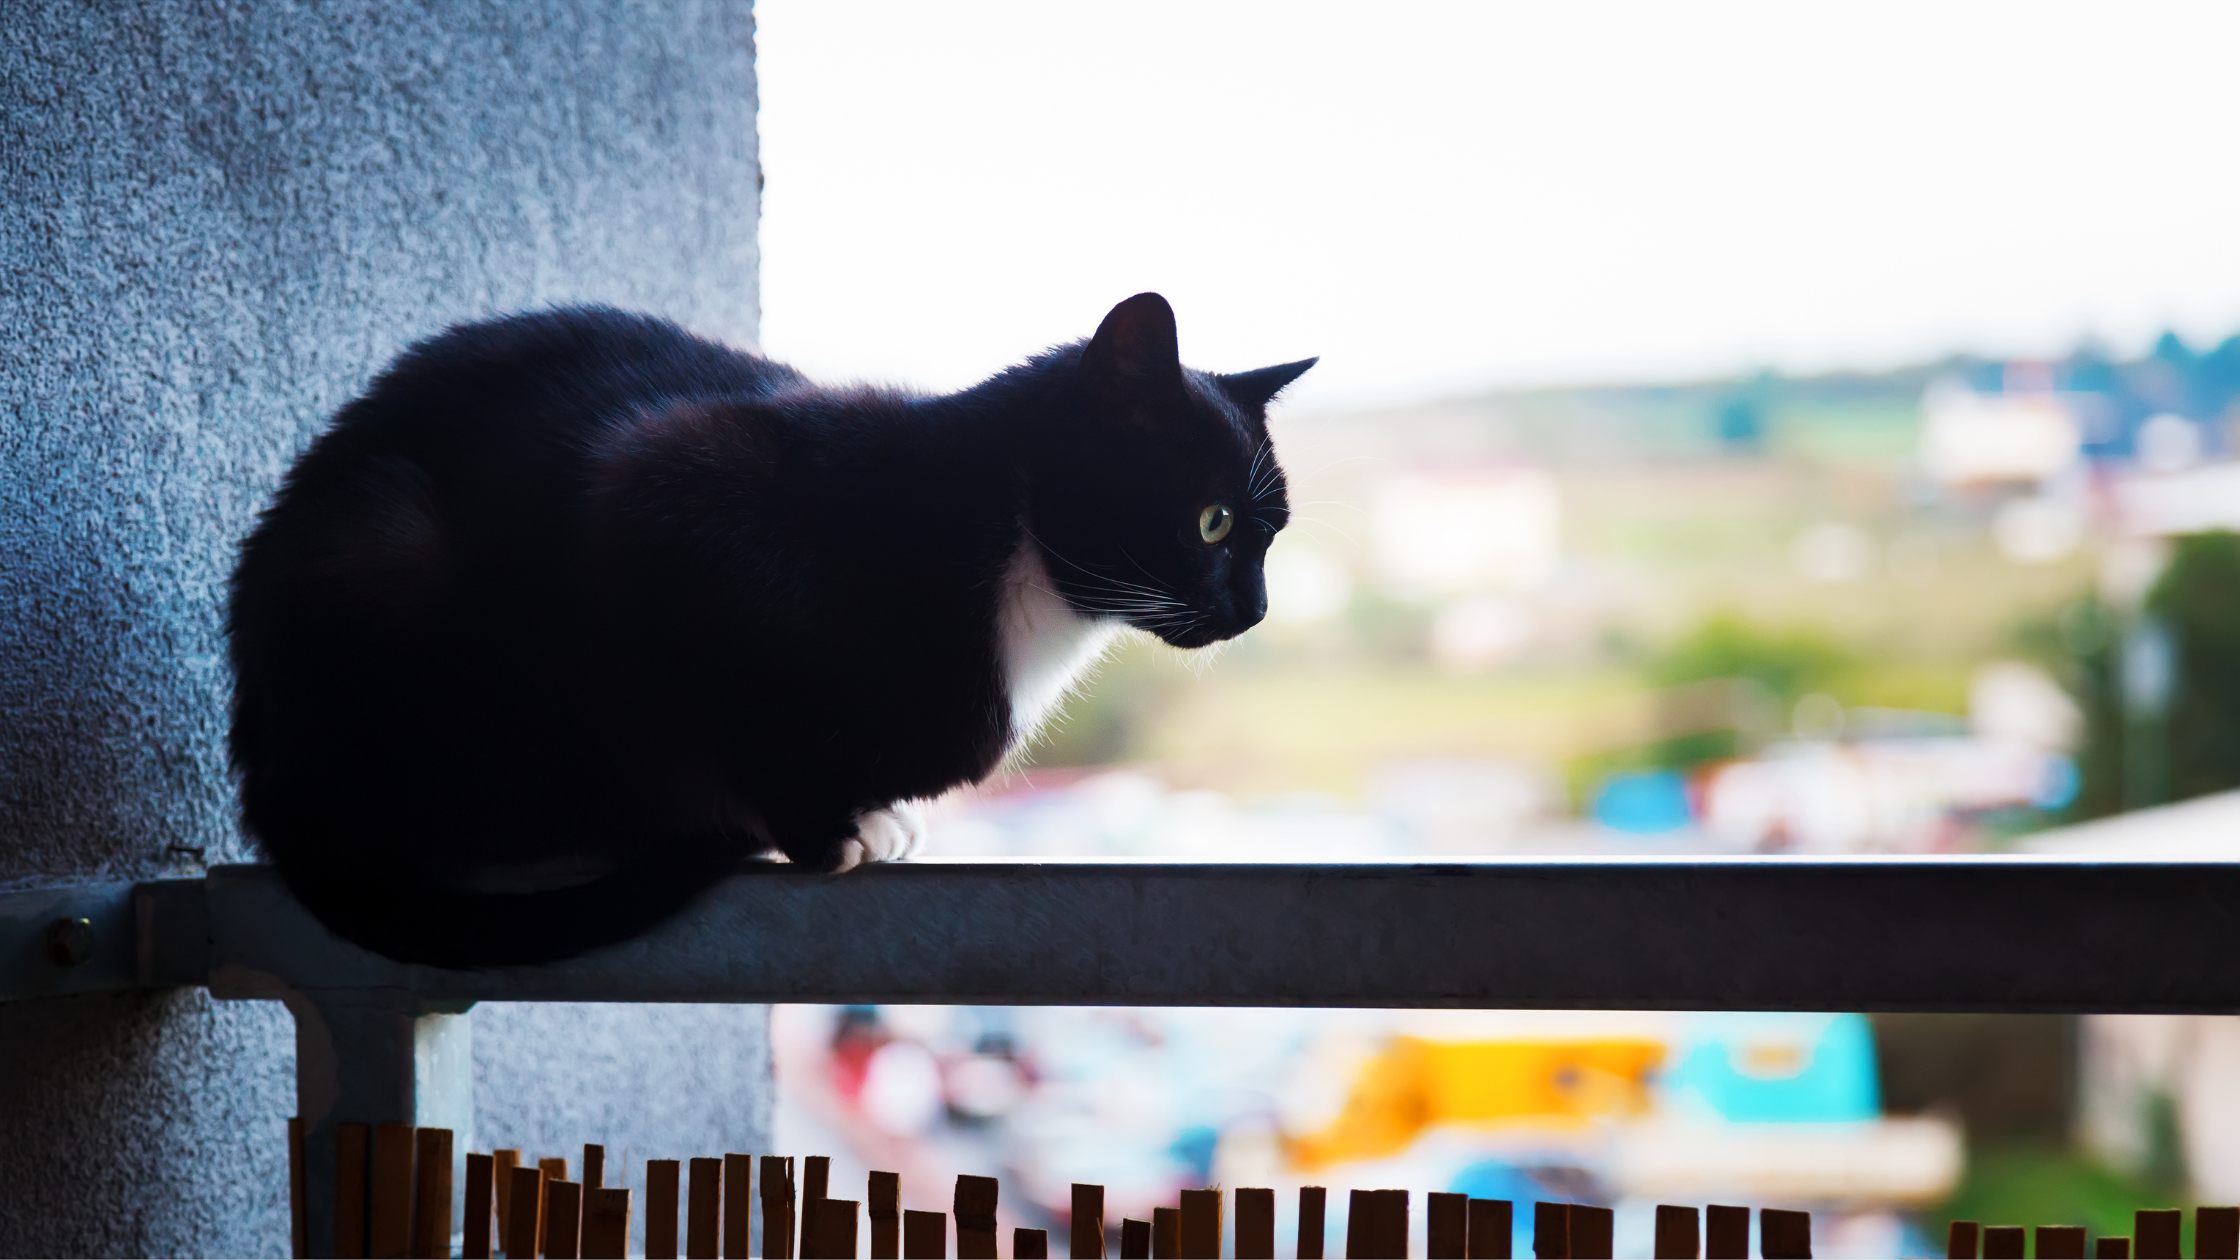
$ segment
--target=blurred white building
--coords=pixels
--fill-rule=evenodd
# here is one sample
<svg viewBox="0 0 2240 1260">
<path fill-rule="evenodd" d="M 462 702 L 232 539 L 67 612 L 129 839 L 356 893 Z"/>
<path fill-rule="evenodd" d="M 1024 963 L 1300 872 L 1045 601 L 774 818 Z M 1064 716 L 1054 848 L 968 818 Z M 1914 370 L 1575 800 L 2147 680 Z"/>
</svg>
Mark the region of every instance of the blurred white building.
<svg viewBox="0 0 2240 1260">
<path fill-rule="evenodd" d="M 1542 586 L 1555 576 L 1560 558 L 1561 494 L 1547 471 L 1526 465 L 1412 471 L 1386 478 L 1375 487 L 1372 502 L 1373 559 L 1379 578 L 1395 593 L 1412 598 L 1438 598 L 1485 591 L 1523 591 Z"/>
<path fill-rule="evenodd" d="M 2119 1167 L 2137 1168 L 2154 1157 L 2159 1111 L 2175 1119 L 2175 1137 L 2195 1195 L 2208 1202 L 2240 1201 L 2240 1016 L 2095 1015 L 2083 1018 L 2079 1048 L 2080 1137 L 2087 1145 Z M 2240 860 L 2240 791 L 2217 794 L 2042 833 L 2025 844 L 2029 851 L 2067 856 L 2141 859 Z"/>
<path fill-rule="evenodd" d="M 1954 826 L 1954 812 L 2038 803 L 2059 787 L 2066 761 L 2026 746 L 1961 736 L 1848 741 L 1812 740 L 1776 746 L 1761 757 L 1729 763 L 1712 773 L 1704 790 L 1703 827 L 1721 846 L 1743 851 L 1848 852 L 1928 852 L 1966 847 L 1967 837 Z"/>
<path fill-rule="evenodd" d="M 1849 715 L 1830 696 L 1808 696 L 1796 708 L 1797 739 L 1715 769 L 1702 786 L 1700 813 L 1705 833 L 1725 848 L 1817 852 L 1927 852 L 1966 846 L 1970 838 L 1954 825 L 1958 814 L 2022 805 L 2058 806 L 2075 787 L 2075 767 L 2065 754 L 2082 735 L 2082 718 L 2074 703 L 2044 671 L 2023 662 L 1987 664 L 1971 680 L 1968 732 L 1879 735 L 1867 729 L 1843 739 L 1850 718 L 1885 712 L 1860 709 Z"/>
<path fill-rule="evenodd" d="M 2139 536 L 2173 536 L 2217 530 L 2240 530 L 2240 462 L 2227 462 L 2123 478 L 2112 487 L 2112 503 L 2116 526 L 2124 534 Z"/>
<path fill-rule="evenodd" d="M 1921 458 L 1925 469 L 1945 484 L 2044 480 L 2072 466 L 2080 457 L 2083 431 L 2076 403 L 2056 392 L 1979 393 L 1954 380 L 1941 380 L 1930 385 L 1922 400 Z"/>
<path fill-rule="evenodd" d="M 2080 1136 L 2086 1145 L 2115 1166 L 2138 1171 L 2155 1158 L 2159 1111 L 2175 1119 L 2175 1141 L 2194 1193 L 2207 1202 L 2240 1200 L 2240 1016 L 2094 1015 L 2081 1020 L 2079 1051 Z"/>
</svg>

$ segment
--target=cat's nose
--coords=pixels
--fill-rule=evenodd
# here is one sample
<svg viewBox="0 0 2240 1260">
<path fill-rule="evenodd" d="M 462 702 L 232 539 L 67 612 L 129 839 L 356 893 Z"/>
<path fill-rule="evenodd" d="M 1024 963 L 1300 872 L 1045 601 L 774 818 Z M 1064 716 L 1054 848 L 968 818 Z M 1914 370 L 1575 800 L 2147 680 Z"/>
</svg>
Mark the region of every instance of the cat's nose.
<svg viewBox="0 0 2240 1260">
<path fill-rule="evenodd" d="M 1249 579 L 1238 584 L 1238 589 L 1233 594 L 1234 609 L 1239 623 L 1237 629 L 1239 633 L 1258 624 L 1265 618 L 1268 604 L 1265 581 Z"/>
</svg>

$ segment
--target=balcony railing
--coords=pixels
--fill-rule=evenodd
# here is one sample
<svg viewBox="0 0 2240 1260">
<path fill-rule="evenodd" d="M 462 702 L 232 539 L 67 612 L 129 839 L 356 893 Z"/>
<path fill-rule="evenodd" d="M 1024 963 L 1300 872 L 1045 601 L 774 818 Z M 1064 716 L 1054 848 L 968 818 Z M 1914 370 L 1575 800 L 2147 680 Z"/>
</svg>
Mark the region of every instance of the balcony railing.
<svg viewBox="0 0 2240 1260">
<path fill-rule="evenodd" d="M 2240 1012 L 2240 864 L 1993 857 L 1812 859 L 1771 858 L 1398 861 L 1343 865 L 924 860 L 823 878 L 775 865 L 728 878 L 692 911 L 643 938 L 553 966 L 457 971 L 401 965 L 336 940 L 296 904 L 267 867 L 216 867 L 203 879 L 0 893 L 0 1000 L 171 985 L 203 985 L 217 998 L 284 1000 L 297 1018 L 299 1111 L 304 1121 L 308 1238 L 332 1238 L 333 1124 L 343 1120 L 450 1126 L 472 1145 L 471 1004 L 477 1001 L 837 1002 L 1770 1010 Z"/>
</svg>

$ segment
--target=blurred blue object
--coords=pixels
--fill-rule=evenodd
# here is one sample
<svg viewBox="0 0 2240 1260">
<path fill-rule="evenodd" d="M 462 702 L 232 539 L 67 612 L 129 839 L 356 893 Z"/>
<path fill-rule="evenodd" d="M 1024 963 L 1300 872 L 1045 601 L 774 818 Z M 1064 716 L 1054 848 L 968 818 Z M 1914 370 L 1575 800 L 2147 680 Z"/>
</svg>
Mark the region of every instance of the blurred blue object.
<svg viewBox="0 0 2240 1260">
<path fill-rule="evenodd" d="M 2031 803 L 2038 808 L 2050 811 L 2064 809 L 2075 801 L 2081 786 L 2081 776 L 2074 760 L 2065 756 L 2048 757 L 2044 779 Z"/>
<path fill-rule="evenodd" d="M 1512 1204 L 1512 1254 L 1519 1256 L 1533 1254 L 1533 1203 L 1543 1200 L 1566 1202 L 1576 1197 L 1575 1188 L 1551 1187 L 1508 1161 L 1489 1159 L 1466 1166 L 1456 1175 L 1448 1188 L 1449 1192 L 1463 1194 L 1472 1199 L 1506 1200 Z"/>
<path fill-rule="evenodd" d="M 1207 1184 L 1211 1178 L 1212 1165 L 1219 1137 L 1218 1132 L 1210 1126 L 1194 1125 L 1183 1128 L 1170 1147 L 1169 1154 L 1186 1169 L 1197 1184 Z"/>
<path fill-rule="evenodd" d="M 1596 791 L 1593 809 L 1595 820 L 1616 831 L 1638 834 L 1666 833 L 1687 826 L 1692 820 L 1686 782 L 1679 773 L 1669 770 L 1620 772 L 1606 778 Z"/>
<path fill-rule="evenodd" d="M 1701 1016 L 1691 1021 L 1683 1046 L 1664 1084 L 1676 1109 L 1733 1122 L 1827 1123 L 1872 1120 L 1879 1116 L 1879 1088 L 1872 1028 L 1865 1017 L 1859 1014 Z"/>
<path fill-rule="evenodd" d="M 1546 1193 L 1543 1186 L 1511 1163 L 1498 1159 L 1488 1159 L 1467 1166 L 1457 1173 L 1448 1189 L 1472 1198 L 1520 1201 L 1527 1204 Z"/>
</svg>

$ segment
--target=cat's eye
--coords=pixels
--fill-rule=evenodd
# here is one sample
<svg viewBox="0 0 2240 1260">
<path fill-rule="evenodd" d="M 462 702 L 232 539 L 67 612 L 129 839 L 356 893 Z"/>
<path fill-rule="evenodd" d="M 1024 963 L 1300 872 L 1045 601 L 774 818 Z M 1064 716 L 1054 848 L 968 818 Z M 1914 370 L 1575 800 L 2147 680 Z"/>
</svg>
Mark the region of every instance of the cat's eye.
<svg viewBox="0 0 2240 1260">
<path fill-rule="evenodd" d="M 1201 513 L 1199 524 L 1201 537 L 1207 544 L 1218 543 L 1228 536 L 1234 526 L 1235 514 L 1228 507 L 1216 504 L 1205 508 Z"/>
</svg>

